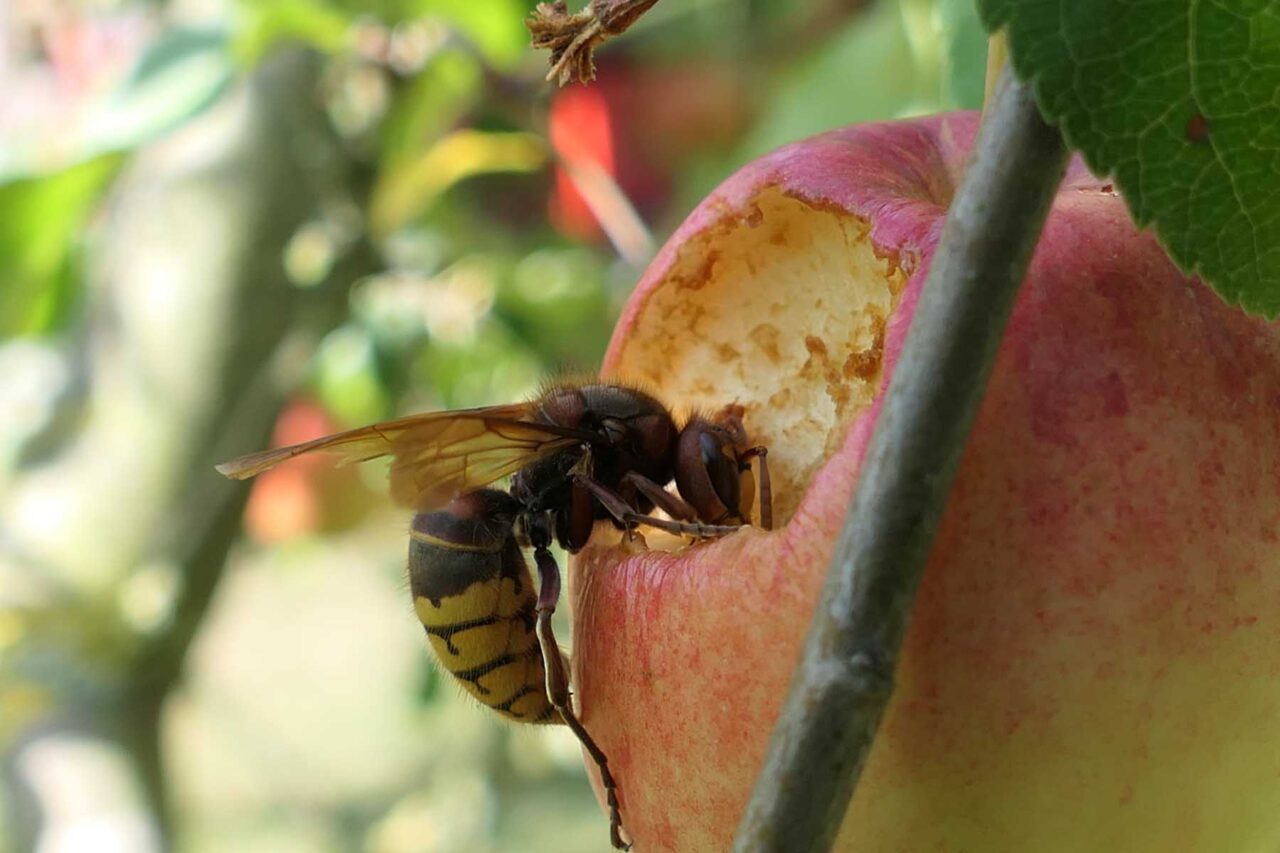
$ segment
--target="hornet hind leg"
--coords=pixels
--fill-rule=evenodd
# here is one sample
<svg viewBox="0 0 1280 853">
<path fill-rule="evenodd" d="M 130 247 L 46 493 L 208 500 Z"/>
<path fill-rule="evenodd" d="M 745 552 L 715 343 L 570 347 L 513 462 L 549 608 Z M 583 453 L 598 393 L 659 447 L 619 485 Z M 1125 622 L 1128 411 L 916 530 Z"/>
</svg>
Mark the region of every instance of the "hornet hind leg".
<svg viewBox="0 0 1280 853">
<path fill-rule="evenodd" d="M 631 845 L 623 841 L 621 833 L 622 826 L 616 783 L 609 770 L 606 755 L 595 742 L 578 719 L 572 708 L 567 664 L 553 634 L 552 619 L 561 591 L 560 573 L 554 557 L 543 543 L 535 543 L 535 558 L 540 580 L 540 590 L 536 607 L 537 615 L 536 629 L 543 656 L 546 679 L 546 692 L 549 700 L 592 757 L 599 769 L 610 814 L 611 842 L 616 849 L 628 850 Z"/>
</svg>

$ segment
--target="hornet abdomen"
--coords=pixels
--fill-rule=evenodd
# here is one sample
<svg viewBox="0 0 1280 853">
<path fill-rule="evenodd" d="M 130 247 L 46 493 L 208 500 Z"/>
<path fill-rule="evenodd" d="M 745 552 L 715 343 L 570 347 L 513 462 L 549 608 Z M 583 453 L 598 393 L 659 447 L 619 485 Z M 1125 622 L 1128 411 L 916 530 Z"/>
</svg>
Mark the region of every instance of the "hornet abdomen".
<svg viewBox="0 0 1280 853">
<path fill-rule="evenodd" d="M 459 496 L 445 510 L 415 515 L 410 536 L 409 575 L 415 610 L 441 665 L 476 699 L 511 719 L 530 723 L 560 723 L 561 719 L 547 698 L 543 661 L 536 634 L 536 594 L 528 568 L 512 532 L 517 504 L 505 493 L 488 489 Z"/>
</svg>

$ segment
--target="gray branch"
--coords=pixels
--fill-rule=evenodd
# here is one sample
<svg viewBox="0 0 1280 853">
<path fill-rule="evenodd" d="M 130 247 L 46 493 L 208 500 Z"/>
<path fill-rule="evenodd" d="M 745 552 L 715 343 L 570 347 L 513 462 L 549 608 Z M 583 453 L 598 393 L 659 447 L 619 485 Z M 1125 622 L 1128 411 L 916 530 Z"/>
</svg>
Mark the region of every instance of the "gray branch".
<svg viewBox="0 0 1280 853">
<path fill-rule="evenodd" d="M 280 258 L 296 229 L 349 187 L 348 168 L 314 93 L 323 67 L 319 56 L 291 49 L 266 60 L 209 111 L 136 154 L 112 193 L 108 223 L 88 262 L 92 284 L 84 321 L 79 327 L 83 397 L 71 426 L 15 476 L 0 505 L 45 491 L 72 510 L 55 517 L 59 524 L 28 525 L 12 514 L 0 521 L 0 557 L 40 554 L 48 587 L 67 592 L 33 599 L 28 618 L 65 628 L 32 632 L 20 655 L 9 654 L 10 673 L 55 697 L 49 711 L 0 748 L 0 802 L 9 808 L 4 830 L 15 849 L 32 849 L 42 830 L 38 798 L 18 758 L 32 742 L 64 733 L 83 734 L 124 748 L 164 847 L 170 809 L 160 742 L 162 705 L 181 674 L 187 652 L 219 582 L 226 553 L 237 535 L 246 489 L 216 475 L 213 463 L 262 445 L 281 405 L 281 364 L 298 361 L 299 342 L 317 339 L 344 315 L 349 280 L 374 266 L 367 254 L 344 258 L 327 284 L 304 291 L 290 283 Z M 177 586 L 168 619 L 142 631 L 115 615 L 111 602 L 141 567 L 172 573 Z"/>
<path fill-rule="evenodd" d="M 892 691 L 898 655 L 938 523 L 1011 310 L 1069 156 L 1059 132 L 1043 122 L 1028 85 L 1007 75 L 980 129 L 972 162 L 952 206 L 902 353 L 894 371 L 801 660 L 735 844 L 735 851 L 815 851 L 831 849 Z"/>
</svg>

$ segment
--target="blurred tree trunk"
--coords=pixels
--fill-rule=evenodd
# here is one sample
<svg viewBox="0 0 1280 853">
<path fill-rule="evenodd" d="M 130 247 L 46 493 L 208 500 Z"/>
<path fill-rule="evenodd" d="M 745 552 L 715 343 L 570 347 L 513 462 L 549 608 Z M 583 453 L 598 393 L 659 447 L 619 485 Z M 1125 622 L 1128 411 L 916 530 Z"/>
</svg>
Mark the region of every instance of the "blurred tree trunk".
<svg viewBox="0 0 1280 853">
<path fill-rule="evenodd" d="M 37 578 L 36 594 L 20 615 L 27 629 L 16 653 L 18 680 L 40 709 L 6 745 L 4 781 L 10 839 L 16 850 L 33 849 L 51 807 L 33 747 L 50 739 L 92 740 L 123 750 L 144 806 L 150 846 L 170 847 L 170 818 L 160 724 L 164 699 L 180 677 L 185 655 L 219 581 L 248 490 L 215 474 L 212 464 L 264 444 L 281 402 L 282 390 L 300 378 L 312 344 L 341 317 L 348 283 L 374 267 L 373 255 L 362 241 L 341 259 L 327 282 L 306 290 L 291 285 L 284 270 L 284 249 L 297 228 L 325 207 L 350 202 L 352 174 L 324 116 L 317 90 L 320 60 L 294 50 L 269 59 L 204 115 L 137 155 L 113 191 L 106 225 L 89 260 L 91 294 L 78 341 L 79 393 L 70 430 L 42 458 L 27 465 L 0 501 L 3 558 Z M 40 555 L 39 566 L 21 555 Z"/>
</svg>

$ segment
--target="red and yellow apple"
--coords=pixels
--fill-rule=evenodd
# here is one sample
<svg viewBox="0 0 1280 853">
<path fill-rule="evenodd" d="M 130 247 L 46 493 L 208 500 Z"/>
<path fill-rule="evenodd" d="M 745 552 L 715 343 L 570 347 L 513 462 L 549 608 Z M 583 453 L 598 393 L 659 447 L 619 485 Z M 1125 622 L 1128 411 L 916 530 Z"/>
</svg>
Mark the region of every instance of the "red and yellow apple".
<svg viewBox="0 0 1280 853">
<path fill-rule="evenodd" d="M 1175 268 L 1150 234 L 1136 230 L 1111 186 L 1074 164 L 1061 187 L 1012 317 L 929 561 L 902 654 L 894 693 L 837 846 L 856 851 L 1275 851 L 1280 841 L 1280 327 L 1245 315 Z M 604 748 L 619 782 L 625 826 L 641 852 L 727 850 L 749 797 L 796 663 L 870 434 L 976 130 L 977 116 L 965 114 L 848 128 L 784 148 L 742 169 L 702 203 L 668 242 L 635 289 L 606 355 L 604 375 L 642 383 L 682 410 L 744 405 L 748 429 L 770 448 L 777 530 L 744 530 L 718 542 L 638 554 L 607 544 L 591 546 L 573 563 L 574 677 L 585 724 Z"/>
</svg>

